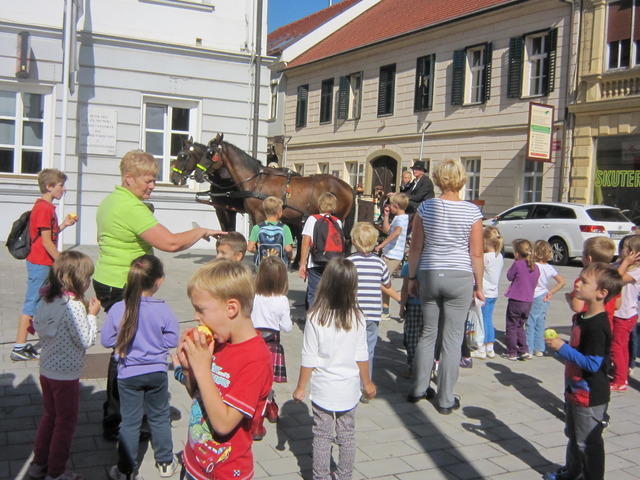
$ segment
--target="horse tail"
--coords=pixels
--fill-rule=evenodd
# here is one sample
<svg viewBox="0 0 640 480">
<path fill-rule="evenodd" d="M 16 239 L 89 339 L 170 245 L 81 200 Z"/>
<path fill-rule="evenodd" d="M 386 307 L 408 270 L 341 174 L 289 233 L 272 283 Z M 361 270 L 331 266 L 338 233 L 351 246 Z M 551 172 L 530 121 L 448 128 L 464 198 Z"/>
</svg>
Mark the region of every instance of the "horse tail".
<svg viewBox="0 0 640 480">
<path fill-rule="evenodd" d="M 351 241 L 351 231 L 355 223 L 356 206 L 357 198 L 355 194 L 356 193 L 352 193 L 353 197 L 351 208 L 345 219 L 344 223 L 344 227 L 343 231 L 345 236 L 345 255 L 349 255 L 351 251 L 352 242 Z"/>
</svg>

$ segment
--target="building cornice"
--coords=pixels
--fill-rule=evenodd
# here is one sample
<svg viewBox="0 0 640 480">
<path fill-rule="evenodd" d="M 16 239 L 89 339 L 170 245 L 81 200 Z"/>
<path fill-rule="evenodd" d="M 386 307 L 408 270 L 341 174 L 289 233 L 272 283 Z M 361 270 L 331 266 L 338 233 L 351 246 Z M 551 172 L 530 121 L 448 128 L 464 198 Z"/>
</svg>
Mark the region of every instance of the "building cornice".
<svg viewBox="0 0 640 480">
<path fill-rule="evenodd" d="M 586 115 L 587 114 L 615 114 L 622 113 L 637 112 L 640 107 L 640 96 L 634 97 L 627 97 L 608 100 L 600 100 L 592 102 L 581 103 L 570 105 L 568 108 L 571 113 Z"/>
<path fill-rule="evenodd" d="M 421 138 L 421 132 L 416 133 L 393 135 L 380 135 L 363 137 L 327 140 L 308 142 L 295 142 L 295 137 L 288 145 L 288 149 L 291 150 L 315 147 L 321 147 L 367 143 L 385 144 L 391 141 L 418 140 Z M 439 131 L 430 131 L 425 135 L 425 139 L 437 137 L 458 136 L 473 134 L 502 133 L 509 132 L 515 133 L 519 132 L 526 133 L 528 128 L 528 124 L 517 124 L 515 125 L 509 125 L 445 130 Z M 563 121 L 556 121 L 553 126 L 560 127 L 565 126 Z"/>
<path fill-rule="evenodd" d="M 91 43 L 124 47 L 201 57 L 253 61 L 254 57 L 250 51 L 237 52 L 206 48 L 183 44 L 169 44 L 156 41 L 140 39 L 129 37 L 119 37 L 103 33 L 78 30 L 78 37 L 84 43 Z M 30 24 L 19 24 L 0 21 L 0 29 L 10 32 L 18 33 L 25 30 L 44 37 L 55 38 L 62 38 L 62 29 Z M 274 57 L 264 55 L 259 58 L 263 65 L 268 66 L 278 59 Z"/>
</svg>

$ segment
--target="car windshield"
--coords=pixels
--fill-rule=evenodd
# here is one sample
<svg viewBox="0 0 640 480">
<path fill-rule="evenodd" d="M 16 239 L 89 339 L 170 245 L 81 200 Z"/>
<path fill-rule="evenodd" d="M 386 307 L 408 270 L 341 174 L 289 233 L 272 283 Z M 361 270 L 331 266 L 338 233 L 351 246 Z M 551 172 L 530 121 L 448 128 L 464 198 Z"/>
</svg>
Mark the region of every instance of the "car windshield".
<svg viewBox="0 0 640 480">
<path fill-rule="evenodd" d="M 585 210 L 590 218 L 595 221 L 610 222 L 630 222 L 618 209 L 612 208 L 593 208 Z"/>
</svg>

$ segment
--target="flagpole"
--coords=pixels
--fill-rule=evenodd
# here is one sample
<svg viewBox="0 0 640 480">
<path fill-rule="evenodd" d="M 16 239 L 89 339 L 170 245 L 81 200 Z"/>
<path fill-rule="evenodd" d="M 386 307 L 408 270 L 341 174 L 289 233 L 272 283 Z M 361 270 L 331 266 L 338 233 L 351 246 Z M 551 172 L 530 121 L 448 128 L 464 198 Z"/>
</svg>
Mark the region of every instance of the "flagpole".
<svg viewBox="0 0 640 480">
<path fill-rule="evenodd" d="M 69 84 L 70 81 L 71 35 L 73 29 L 72 20 L 72 12 L 73 4 L 72 0 L 65 0 L 65 9 L 63 30 L 64 34 L 63 61 L 63 81 L 62 116 L 60 158 L 60 171 L 65 172 L 66 166 L 67 130 L 68 116 Z M 65 214 L 64 212 L 65 204 L 64 194 L 59 203 L 59 208 L 61 216 L 64 222 Z M 62 251 L 62 234 L 58 239 L 58 249 Z"/>
</svg>

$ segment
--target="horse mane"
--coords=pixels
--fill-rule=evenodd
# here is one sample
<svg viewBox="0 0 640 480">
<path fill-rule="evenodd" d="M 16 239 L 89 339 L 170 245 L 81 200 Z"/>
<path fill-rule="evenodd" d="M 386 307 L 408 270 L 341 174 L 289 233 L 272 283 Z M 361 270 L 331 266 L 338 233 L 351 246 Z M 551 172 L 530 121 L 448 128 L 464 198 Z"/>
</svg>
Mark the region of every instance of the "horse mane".
<svg viewBox="0 0 640 480">
<path fill-rule="evenodd" d="M 223 141 L 222 143 L 234 151 L 238 155 L 239 159 L 243 162 L 245 167 L 257 172 L 263 167 L 262 163 L 242 150 L 238 147 L 230 143 Z"/>
</svg>

